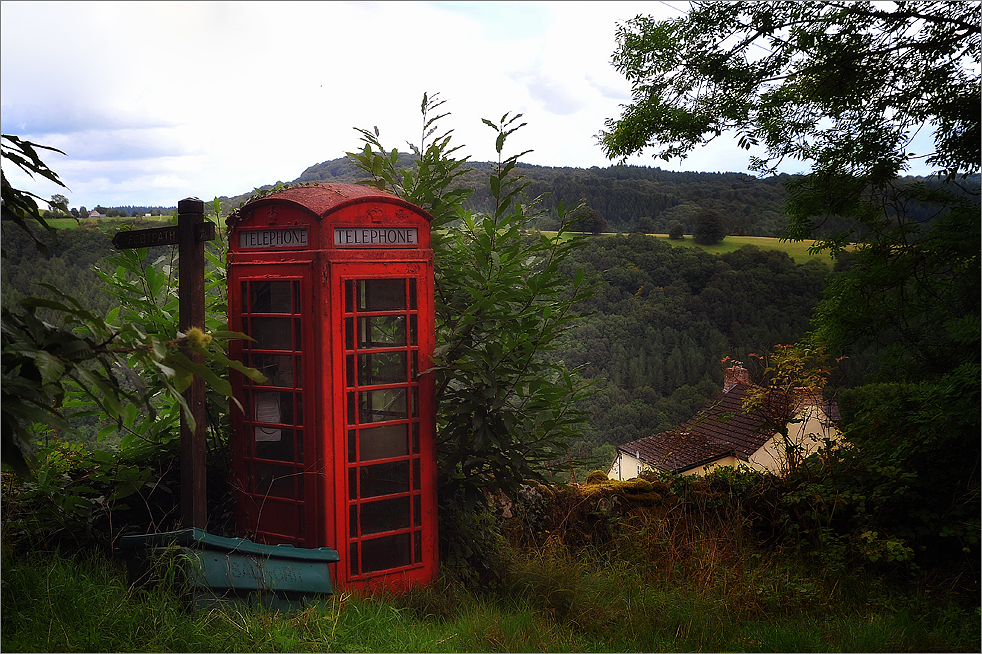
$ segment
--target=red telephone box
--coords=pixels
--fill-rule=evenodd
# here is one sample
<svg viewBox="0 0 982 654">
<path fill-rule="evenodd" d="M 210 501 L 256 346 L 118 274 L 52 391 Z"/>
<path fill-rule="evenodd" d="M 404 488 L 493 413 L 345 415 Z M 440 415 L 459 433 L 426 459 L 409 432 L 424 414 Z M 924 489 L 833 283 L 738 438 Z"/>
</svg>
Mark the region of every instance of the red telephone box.
<svg viewBox="0 0 982 654">
<path fill-rule="evenodd" d="M 333 548 L 341 555 L 334 583 L 342 590 L 384 588 L 397 591 L 436 578 L 437 542 L 434 384 L 428 370 L 434 346 L 433 271 L 428 213 L 390 194 L 361 185 L 325 184 L 286 190 L 248 203 L 229 219 L 229 327 L 255 339 L 234 344 L 231 355 L 268 377 L 261 385 L 235 374 L 233 390 L 244 411 L 233 410 L 233 453 L 237 482 L 237 522 L 239 534 L 264 543 Z"/>
</svg>

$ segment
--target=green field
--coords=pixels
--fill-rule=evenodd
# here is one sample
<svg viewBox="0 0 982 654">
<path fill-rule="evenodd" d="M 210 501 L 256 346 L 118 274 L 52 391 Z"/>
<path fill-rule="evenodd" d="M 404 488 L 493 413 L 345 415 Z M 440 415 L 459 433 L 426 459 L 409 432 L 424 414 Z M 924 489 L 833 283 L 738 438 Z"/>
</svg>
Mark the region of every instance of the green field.
<svg viewBox="0 0 982 654">
<path fill-rule="evenodd" d="M 796 263 L 801 264 L 811 260 L 818 260 L 832 267 L 833 261 L 827 253 L 811 254 L 808 251 L 812 241 L 791 242 L 772 237 L 728 236 L 718 244 L 707 246 L 697 244 L 690 235 L 681 240 L 670 240 L 667 234 L 647 234 L 647 236 L 662 240 L 673 246 L 697 248 L 713 254 L 721 254 L 735 251 L 746 245 L 753 245 L 762 249 L 780 250 L 786 253 L 794 259 Z M 624 234 L 604 233 L 600 237 L 610 237 Z M 542 232 L 553 236 L 556 232 Z"/>
<path fill-rule="evenodd" d="M 727 236 L 720 243 L 709 246 L 702 246 L 695 243 L 691 236 L 687 236 L 684 240 L 670 240 L 666 234 L 655 234 L 649 235 L 664 240 L 674 246 L 678 246 L 699 248 L 710 253 L 717 254 L 732 252 L 746 245 L 753 245 L 763 249 L 773 249 L 785 252 L 800 264 L 816 259 L 832 266 L 832 260 L 827 253 L 812 255 L 808 251 L 812 241 L 791 242 L 769 237 L 735 236 Z"/>
</svg>

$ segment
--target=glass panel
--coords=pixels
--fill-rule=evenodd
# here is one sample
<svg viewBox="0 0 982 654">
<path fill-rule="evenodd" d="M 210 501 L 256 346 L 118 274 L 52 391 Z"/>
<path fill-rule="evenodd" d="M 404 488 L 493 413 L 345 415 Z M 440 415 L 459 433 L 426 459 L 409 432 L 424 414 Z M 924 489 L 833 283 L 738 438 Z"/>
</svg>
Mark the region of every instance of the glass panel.
<svg viewBox="0 0 982 654">
<path fill-rule="evenodd" d="M 349 533 L 351 538 L 356 538 L 358 535 L 358 508 L 356 504 L 349 507 Z"/>
<path fill-rule="evenodd" d="M 350 572 L 351 576 L 356 576 L 359 574 L 358 567 L 358 549 L 357 543 L 352 543 L 349 548 Z"/>
<path fill-rule="evenodd" d="M 412 428 L 412 451 L 415 455 L 420 453 L 420 444 L 419 427 L 418 423 L 413 423 Z"/>
<path fill-rule="evenodd" d="M 294 438 L 294 430 L 277 430 L 280 434 L 280 438 L 276 440 L 263 440 L 259 438 L 259 431 L 264 428 L 256 427 L 256 435 L 255 456 L 259 458 L 291 462 L 295 461 Z"/>
<path fill-rule="evenodd" d="M 293 356 L 289 355 L 255 354 L 251 356 L 251 366 L 259 370 L 267 379 L 263 385 L 287 387 L 294 387 L 293 362 Z"/>
<path fill-rule="evenodd" d="M 411 556 L 410 534 L 407 533 L 370 540 L 362 542 L 362 572 L 366 573 L 409 565 L 412 563 Z"/>
<path fill-rule="evenodd" d="M 417 531 L 413 533 L 414 547 L 414 562 L 418 563 L 422 561 L 421 550 L 421 532 Z"/>
<path fill-rule="evenodd" d="M 389 352 L 369 354 L 362 354 L 358 356 L 359 369 L 358 374 L 358 383 L 363 386 L 380 384 L 404 382 L 408 381 L 406 363 L 407 359 L 406 352 Z"/>
<path fill-rule="evenodd" d="M 378 422 L 406 418 L 407 416 L 406 388 L 392 388 L 369 391 L 360 391 L 359 396 L 359 422 L 364 423 Z"/>
<path fill-rule="evenodd" d="M 413 490 L 420 490 L 421 488 L 420 460 L 417 458 L 413 460 Z"/>
<path fill-rule="evenodd" d="M 345 349 L 350 350 L 354 349 L 354 319 L 349 317 L 350 318 L 345 318 Z"/>
<path fill-rule="evenodd" d="M 295 481 L 299 482 L 301 486 L 300 492 L 302 493 L 302 477 L 298 477 L 295 469 L 291 467 L 269 464 L 255 464 L 254 471 L 255 493 L 259 495 L 265 495 L 290 499 L 295 499 Z"/>
<path fill-rule="evenodd" d="M 421 526 L 421 495 L 414 495 L 413 500 L 414 526 L 419 527 Z"/>
<path fill-rule="evenodd" d="M 351 425 L 356 424 L 356 406 L 355 393 L 350 391 L 347 395 L 347 412 L 346 410 L 347 424 Z"/>
<path fill-rule="evenodd" d="M 409 344 L 413 346 L 417 345 L 417 336 L 418 326 L 417 328 L 418 321 L 416 313 L 410 316 L 410 337 L 409 335 L 410 342 Z"/>
<path fill-rule="evenodd" d="M 251 313 L 292 313 L 291 281 L 253 281 L 251 285 Z"/>
<path fill-rule="evenodd" d="M 247 342 L 249 349 L 285 350 L 292 350 L 291 318 L 253 318 L 250 320 L 251 328 L 249 334 L 256 342 Z"/>
<path fill-rule="evenodd" d="M 365 535 L 410 527 L 410 497 L 400 497 L 361 504 L 360 519 L 361 533 Z"/>
<path fill-rule="evenodd" d="M 348 430 L 348 462 L 355 462 L 357 453 L 356 440 L 356 436 L 357 432 L 354 430 Z"/>
<path fill-rule="evenodd" d="M 364 429 L 360 430 L 360 451 L 361 461 L 367 461 L 404 456 L 408 454 L 407 441 L 407 424 L 397 424 Z"/>
<path fill-rule="evenodd" d="M 386 347 L 402 345 L 406 345 L 406 315 L 389 315 L 387 316 L 376 316 L 360 317 L 358 326 L 359 338 L 358 346 L 361 348 Z"/>
<path fill-rule="evenodd" d="M 253 397 L 254 408 L 253 417 L 256 422 L 279 424 L 295 424 L 294 418 L 293 393 L 269 392 L 254 392 Z M 264 440 L 280 440 L 272 437 Z"/>
<path fill-rule="evenodd" d="M 344 283 L 344 297 L 345 305 L 344 312 L 350 313 L 354 311 L 353 298 L 354 294 L 353 289 L 353 280 L 346 280 Z"/>
<path fill-rule="evenodd" d="M 417 308 L 417 281 L 414 277 L 409 279 L 409 309 L 415 311 Z"/>
<path fill-rule="evenodd" d="M 405 279 L 372 279 L 370 280 L 358 280 L 360 293 L 359 310 L 366 311 L 379 311 L 400 310 L 406 308 L 406 294 Z"/>
<path fill-rule="evenodd" d="M 345 359 L 345 381 L 346 387 L 355 387 L 354 355 L 347 355 Z"/>
<path fill-rule="evenodd" d="M 361 488 L 360 493 L 361 498 L 382 496 L 409 491 L 409 462 L 405 460 L 360 467 Z"/>
<path fill-rule="evenodd" d="M 358 499 L 357 472 L 357 468 L 350 468 L 349 471 L 348 478 L 349 500 L 354 500 Z"/>
</svg>

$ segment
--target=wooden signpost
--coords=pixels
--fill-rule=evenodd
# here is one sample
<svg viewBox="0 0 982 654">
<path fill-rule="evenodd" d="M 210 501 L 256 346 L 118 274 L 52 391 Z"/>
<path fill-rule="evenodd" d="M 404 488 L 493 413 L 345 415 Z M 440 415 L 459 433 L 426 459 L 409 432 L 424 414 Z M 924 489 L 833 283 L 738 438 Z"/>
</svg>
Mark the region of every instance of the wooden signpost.
<svg viewBox="0 0 982 654">
<path fill-rule="evenodd" d="M 179 330 L 184 333 L 194 327 L 205 329 L 204 270 L 204 242 L 215 239 L 215 224 L 204 220 L 204 204 L 201 200 L 190 198 L 178 202 L 178 226 L 116 233 L 111 243 L 119 250 L 164 245 L 177 245 L 179 254 Z M 195 374 L 191 385 L 183 394 L 195 424 L 192 430 L 182 411 L 181 418 L 181 508 L 182 526 L 205 528 L 207 519 L 206 500 L 206 481 L 205 392 L 203 379 Z M 194 354 L 191 359 L 198 364 L 204 363 L 202 355 Z"/>
</svg>

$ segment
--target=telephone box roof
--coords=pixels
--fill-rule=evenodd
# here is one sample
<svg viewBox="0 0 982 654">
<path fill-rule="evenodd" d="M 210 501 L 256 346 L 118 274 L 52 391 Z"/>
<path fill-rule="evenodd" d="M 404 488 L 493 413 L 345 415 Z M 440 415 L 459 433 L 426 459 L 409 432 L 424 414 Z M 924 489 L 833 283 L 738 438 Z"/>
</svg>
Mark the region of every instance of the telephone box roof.
<svg viewBox="0 0 982 654">
<path fill-rule="evenodd" d="M 366 185 L 327 183 L 320 183 L 311 185 L 299 186 L 280 191 L 260 198 L 251 200 L 228 216 L 226 224 L 232 228 L 240 219 L 242 212 L 271 203 L 288 203 L 296 205 L 313 213 L 319 218 L 344 207 L 365 202 L 383 202 L 402 206 L 415 212 L 424 217 L 428 221 L 432 221 L 432 216 L 424 210 L 390 193 Z"/>
</svg>

